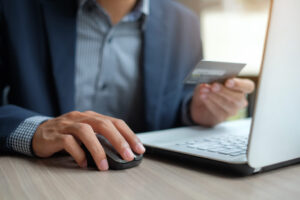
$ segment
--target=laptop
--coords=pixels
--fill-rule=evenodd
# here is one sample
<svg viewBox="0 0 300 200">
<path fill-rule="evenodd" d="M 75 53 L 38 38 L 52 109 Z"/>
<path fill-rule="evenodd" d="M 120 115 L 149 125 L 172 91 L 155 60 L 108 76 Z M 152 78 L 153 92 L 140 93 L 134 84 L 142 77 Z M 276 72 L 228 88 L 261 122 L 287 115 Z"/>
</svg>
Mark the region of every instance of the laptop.
<svg viewBox="0 0 300 200">
<path fill-rule="evenodd" d="M 183 160 L 189 160 L 202 163 L 205 162 L 212 163 L 218 166 L 227 167 L 244 174 L 252 174 L 280 167 L 297 163 L 300 161 L 300 79 L 300 27 L 299 23 L 300 15 L 300 0 L 272 0 L 271 5 L 269 21 L 259 82 L 257 88 L 258 93 L 256 98 L 253 117 L 252 118 L 223 123 L 213 128 L 193 127 L 186 127 L 143 133 L 139 134 L 138 136 L 146 147 L 148 152 L 164 155 Z"/>
</svg>

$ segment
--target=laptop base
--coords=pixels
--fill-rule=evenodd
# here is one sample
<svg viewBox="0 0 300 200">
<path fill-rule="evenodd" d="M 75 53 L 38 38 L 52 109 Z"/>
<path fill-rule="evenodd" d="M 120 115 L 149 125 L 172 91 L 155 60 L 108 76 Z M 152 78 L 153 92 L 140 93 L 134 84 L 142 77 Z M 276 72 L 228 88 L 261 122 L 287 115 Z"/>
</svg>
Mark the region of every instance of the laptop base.
<svg viewBox="0 0 300 200">
<path fill-rule="evenodd" d="M 201 169 L 208 170 L 214 173 L 215 172 L 219 172 L 223 174 L 225 173 L 225 174 L 237 176 L 245 176 L 250 175 L 256 172 L 256 170 L 255 169 L 250 167 L 247 163 L 243 164 L 231 164 L 205 158 L 198 157 L 181 153 L 170 151 L 164 149 L 154 148 L 146 145 L 146 155 L 150 155 L 159 158 L 165 158 L 163 159 L 171 162 L 175 162 L 180 165 L 183 163 L 184 167 L 188 166 Z"/>
<path fill-rule="evenodd" d="M 251 167 L 246 163 L 242 164 L 232 164 L 218 161 L 205 158 L 198 157 L 185 154 L 172 151 L 169 151 L 164 149 L 154 148 L 146 145 L 147 150 L 146 152 L 146 156 L 151 156 L 154 158 L 159 159 L 163 158 L 163 159 L 172 163 L 176 162 L 176 165 L 181 165 L 184 167 L 186 167 L 208 171 L 212 173 L 218 173 L 221 175 L 236 176 L 241 177 L 269 171 L 293 165 L 300 163 L 300 158 L 291 160 L 273 165 L 261 168 L 255 169 Z"/>
</svg>

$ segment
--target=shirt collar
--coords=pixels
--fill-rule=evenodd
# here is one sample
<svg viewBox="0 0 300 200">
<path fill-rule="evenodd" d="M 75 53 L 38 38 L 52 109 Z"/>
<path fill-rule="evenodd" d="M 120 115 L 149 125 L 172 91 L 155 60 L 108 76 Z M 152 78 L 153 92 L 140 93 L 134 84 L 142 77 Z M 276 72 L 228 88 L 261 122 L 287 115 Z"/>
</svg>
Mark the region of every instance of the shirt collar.
<svg viewBox="0 0 300 200">
<path fill-rule="evenodd" d="M 138 4 L 137 4 L 133 10 L 122 19 L 123 22 L 128 22 L 135 21 L 139 20 L 142 16 L 146 16 L 145 17 L 149 15 L 150 7 L 150 0 L 139 0 Z M 84 6 L 91 6 L 96 4 L 97 3 L 96 0 L 78 0 L 79 8 L 81 8 Z"/>
<path fill-rule="evenodd" d="M 135 21 L 141 18 L 141 16 L 148 16 L 149 12 L 149 0 L 139 0 L 138 4 L 136 6 L 129 14 L 124 17 L 122 21 Z"/>
</svg>

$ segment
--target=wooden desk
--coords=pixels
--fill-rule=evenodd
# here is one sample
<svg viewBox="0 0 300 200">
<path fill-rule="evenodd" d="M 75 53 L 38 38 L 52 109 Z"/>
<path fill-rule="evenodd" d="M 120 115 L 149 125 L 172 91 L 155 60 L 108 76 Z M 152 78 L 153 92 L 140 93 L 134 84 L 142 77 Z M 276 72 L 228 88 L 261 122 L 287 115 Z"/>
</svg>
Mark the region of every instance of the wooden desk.
<svg viewBox="0 0 300 200">
<path fill-rule="evenodd" d="M 203 169 L 182 165 L 175 165 L 169 162 L 161 161 L 152 157 L 146 157 L 143 162 L 139 167 L 123 171 L 116 171 L 100 172 L 93 170 L 84 170 L 77 167 L 70 157 L 58 157 L 45 160 L 39 160 L 30 158 L 11 156 L 0 156 L 0 200 L 11 199 L 70 199 L 74 200 L 79 199 L 99 199 L 104 200 L 109 199 L 136 199 L 140 200 L 153 199 L 239 199 L 253 199 L 257 200 L 262 199 L 273 199 L 288 200 L 300 198 L 300 169 L 299 165 L 292 166 L 278 170 L 248 177 L 241 177 L 227 176 Z"/>
</svg>

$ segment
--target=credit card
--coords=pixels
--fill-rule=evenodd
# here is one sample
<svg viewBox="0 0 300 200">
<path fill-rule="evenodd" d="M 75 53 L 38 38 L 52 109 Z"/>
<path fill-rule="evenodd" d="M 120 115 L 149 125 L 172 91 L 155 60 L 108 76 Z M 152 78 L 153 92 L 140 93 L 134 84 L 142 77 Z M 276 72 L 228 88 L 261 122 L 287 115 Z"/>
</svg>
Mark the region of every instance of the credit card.
<svg viewBox="0 0 300 200">
<path fill-rule="evenodd" d="M 187 84 L 198 84 L 207 83 L 209 84 L 215 82 L 224 83 L 227 79 L 232 78 L 237 76 L 246 65 L 247 64 L 241 63 L 220 62 L 212 61 L 207 61 L 201 60 L 196 66 L 190 74 L 185 78 L 184 83 Z"/>
</svg>

